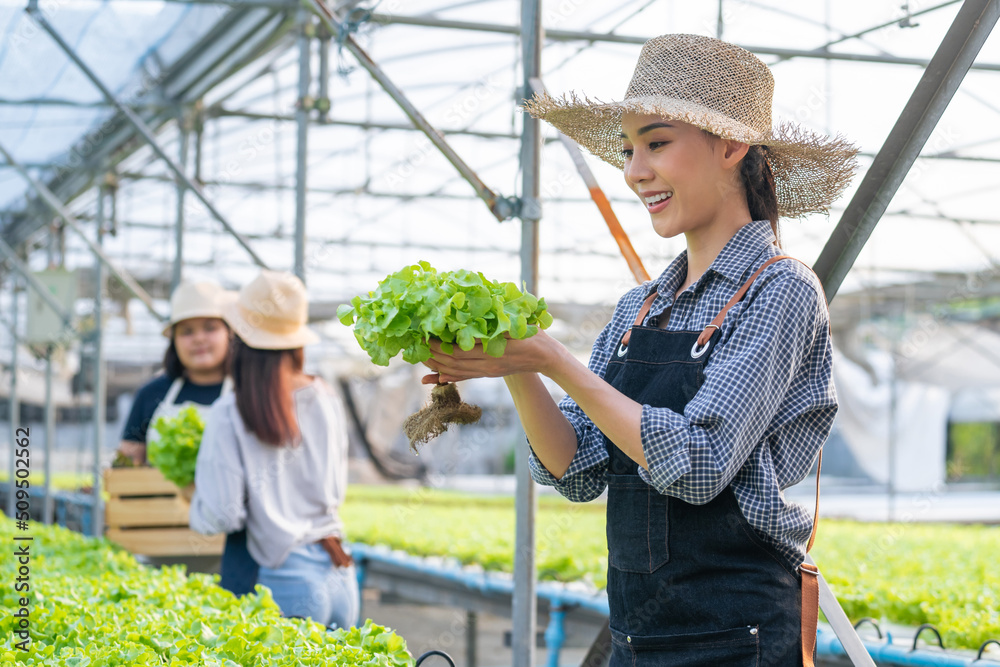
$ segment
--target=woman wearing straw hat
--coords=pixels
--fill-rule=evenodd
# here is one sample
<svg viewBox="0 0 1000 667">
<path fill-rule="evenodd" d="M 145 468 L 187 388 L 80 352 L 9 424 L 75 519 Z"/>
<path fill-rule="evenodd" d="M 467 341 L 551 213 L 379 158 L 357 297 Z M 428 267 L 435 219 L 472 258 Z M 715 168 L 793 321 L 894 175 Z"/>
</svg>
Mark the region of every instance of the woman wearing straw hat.
<svg viewBox="0 0 1000 667">
<path fill-rule="evenodd" d="M 504 375 L 530 443 L 532 476 L 574 501 L 590 501 L 607 489 L 608 590 L 613 665 L 812 665 L 818 593 L 814 571 L 804 560 L 816 527 L 808 509 L 785 500 L 783 490 L 805 478 L 830 430 L 838 406 L 831 376 L 832 351 L 827 308 L 820 282 L 808 267 L 783 255 L 777 244 L 777 219 L 827 210 L 847 185 L 855 168 L 855 148 L 840 139 L 829 139 L 788 124 L 771 131 L 772 76 L 766 65 L 746 50 L 712 38 L 669 34 L 645 43 L 624 101 L 604 104 L 577 97 L 535 96 L 525 108 L 623 171 L 627 183 L 645 205 L 657 235 L 668 238 L 684 233 L 688 246 L 658 278 L 626 293 L 595 343 L 588 369 L 545 333 L 510 343 L 498 361 L 477 350 L 445 354 L 435 345 L 428 382 Z M 538 374 L 550 377 L 569 394 L 557 405 L 549 396 Z"/>
<path fill-rule="evenodd" d="M 303 347 L 320 339 L 306 326 L 308 305 L 304 284 L 292 274 L 264 271 L 240 291 L 238 299 L 224 309 L 224 318 L 234 332 L 231 369 L 235 385 L 234 393 L 219 400 L 211 410 L 199 452 L 190 517 L 191 528 L 206 535 L 247 528 L 249 551 L 260 565 L 259 582 L 270 589 L 285 616 L 307 617 L 328 626 L 349 627 L 356 623 L 359 610 L 358 585 L 352 559 L 342 548 L 343 526 L 339 513 L 347 486 L 347 430 L 342 406 L 326 383 L 303 372 Z"/>
<path fill-rule="evenodd" d="M 213 281 L 181 282 L 171 296 L 171 317 L 161 333 L 170 340 L 164 358 L 164 374 L 156 376 L 138 390 L 123 431 L 120 452 L 136 465 L 146 464 L 146 445 L 160 436 L 153 426 L 160 417 L 175 418 L 183 408 L 192 407 L 205 417 L 209 406 L 232 389 L 232 381 L 228 376 L 228 363 L 230 330 L 222 318 L 222 307 L 235 298 L 235 294 L 224 290 Z M 221 564 L 221 586 L 239 596 L 253 591 L 257 576 L 257 565 L 246 550 L 246 531 L 237 531 L 227 536 Z"/>
</svg>

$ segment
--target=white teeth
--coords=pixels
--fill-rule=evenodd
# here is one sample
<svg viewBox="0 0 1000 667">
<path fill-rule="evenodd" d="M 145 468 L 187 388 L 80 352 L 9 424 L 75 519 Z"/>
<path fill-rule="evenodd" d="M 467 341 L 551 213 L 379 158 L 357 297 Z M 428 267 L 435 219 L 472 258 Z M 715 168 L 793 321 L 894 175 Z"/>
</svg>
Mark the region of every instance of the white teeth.
<svg viewBox="0 0 1000 667">
<path fill-rule="evenodd" d="M 665 192 L 667 193 L 662 193 L 649 197 L 644 197 L 646 205 L 651 205 L 668 198 L 672 197 L 673 192 Z"/>
</svg>

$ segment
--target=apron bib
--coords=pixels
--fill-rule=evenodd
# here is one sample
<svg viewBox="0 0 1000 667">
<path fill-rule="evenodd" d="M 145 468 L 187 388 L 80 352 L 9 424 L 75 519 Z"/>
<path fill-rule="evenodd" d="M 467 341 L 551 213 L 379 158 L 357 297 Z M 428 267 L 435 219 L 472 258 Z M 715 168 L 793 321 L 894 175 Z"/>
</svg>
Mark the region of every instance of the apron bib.
<svg viewBox="0 0 1000 667">
<path fill-rule="evenodd" d="M 609 457 L 607 518 L 609 619 L 612 636 L 612 667 L 634 665 L 698 667 L 776 665 L 801 665 L 801 585 L 797 567 L 771 547 L 743 516 L 731 485 L 705 505 L 695 505 L 659 493 L 638 476 L 638 464 L 605 437 Z M 646 301 L 632 329 L 627 332 L 608 365 L 604 380 L 636 402 L 681 413 L 704 382 L 704 369 L 720 337 L 720 327 L 725 311 L 704 332 L 674 331 L 641 325 L 655 298 L 655 291 Z M 743 288 L 726 309 L 746 294 Z M 746 289 L 759 272 L 744 284 Z"/>
<path fill-rule="evenodd" d="M 185 401 L 178 404 L 173 404 L 182 388 L 185 381 L 183 377 L 177 377 L 172 383 L 163 399 L 157 406 L 149 422 L 146 435 L 146 446 L 159 439 L 159 433 L 153 426 L 160 417 L 175 418 L 185 407 L 192 407 L 196 409 L 203 420 L 206 418 L 209 406 L 191 401 Z M 232 391 L 233 383 L 231 378 L 227 376 L 223 382 L 220 397 Z"/>
</svg>

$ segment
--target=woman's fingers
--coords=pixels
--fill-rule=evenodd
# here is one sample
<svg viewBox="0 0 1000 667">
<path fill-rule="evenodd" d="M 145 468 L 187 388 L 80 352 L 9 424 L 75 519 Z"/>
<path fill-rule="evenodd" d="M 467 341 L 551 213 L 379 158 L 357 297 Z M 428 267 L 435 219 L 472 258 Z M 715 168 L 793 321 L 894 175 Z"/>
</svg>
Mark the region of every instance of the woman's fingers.
<svg viewBox="0 0 1000 667">
<path fill-rule="evenodd" d="M 424 375 L 421 379 L 421 384 L 441 384 L 440 379 L 440 373 L 434 373 L 432 374 Z"/>
<path fill-rule="evenodd" d="M 121 441 L 119 449 L 122 455 L 132 460 L 134 466 L 141 466 L 145 464 L 146 446 L 141 444 L 128 441 Z"/>
<path fill-rule="evenodd" d="M 508 340 L 504 354 L 498 358 L 486 354 L 481 341 L 471 350 L 465 352 L 453 344 L 451 351 L 446 353 L 441 350 L 441 342 L 433 339 L 430 343 L 432 357 L 423 363 L 432 371 L 438 375 L 438 382 L 449 382 L 482 377 L 502 377 L 508 375 L 527 372 L 538 372 L 543 368 L 548 338 L 539 333 L 535 337 L 523 340 Z"/>
</svg>

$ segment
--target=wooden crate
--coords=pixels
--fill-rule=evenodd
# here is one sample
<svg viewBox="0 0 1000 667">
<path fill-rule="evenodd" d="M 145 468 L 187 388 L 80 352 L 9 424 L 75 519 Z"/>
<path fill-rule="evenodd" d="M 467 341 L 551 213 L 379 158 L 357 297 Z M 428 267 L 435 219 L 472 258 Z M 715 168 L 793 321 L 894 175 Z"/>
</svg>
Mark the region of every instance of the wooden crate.
<svg viewBox="0 0 1000 667">
<path fill-rule="evenodd" d="M 104 486 L 110 497 L 105 506 L 106 537 L 135 554 L 150 556 L 197 556 L 220 555 L 224 549 L 225 535 L 205 536 L 188 529 L 189 506 L 177 486 L 165 478 L 158 469 L 150 467 L 136 468 L 114 468 L 104 470 Z"/>
</svg>

